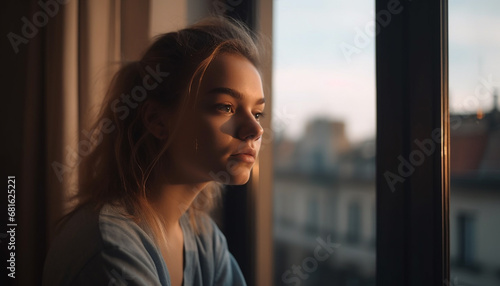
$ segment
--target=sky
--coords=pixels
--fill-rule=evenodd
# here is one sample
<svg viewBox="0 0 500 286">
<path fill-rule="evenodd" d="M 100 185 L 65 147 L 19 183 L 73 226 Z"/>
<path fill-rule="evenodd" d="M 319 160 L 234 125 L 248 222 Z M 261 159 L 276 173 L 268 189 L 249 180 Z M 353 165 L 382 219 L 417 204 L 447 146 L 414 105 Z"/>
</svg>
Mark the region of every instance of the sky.
<svg viewBox="0 0 500 286">
<path fill-rule="evenodd" d="M 450 108 L 452 112 L 475 112 L 479 108 L 487 112 L 492 109 L 493 101 L 490 91 L 495 87 L 500 88 L 500 0 L 476 0 L 472 1 L 450 0 L 449 15 L 449 42 L 450 48 L 449 52 L 450 72 Z"/>
<path fill-rule="evenodd" d="M 375 137 L 375 51 L 374 20 L 374 0 L 345 1 L 335 0 L 274 0 L 273 99 L 273 127 L 277 132 L 284 130 L 285 135 L 292 138 L 300 137 L 307 121 L 316 117 L 323 117 L 346 122 L 346 132 L 351 142 L 357 142 Z M 479 108 L 487 111 L 491 109 L 491 91 L 494 86 L 500 87 L 500 54 L 495 51 L 500 51 L 500 0 L 479 0 L 473 1 L 449 0 L 449 14 L 450 104 L 452 112 L 474 112 Z"/>
</svg>

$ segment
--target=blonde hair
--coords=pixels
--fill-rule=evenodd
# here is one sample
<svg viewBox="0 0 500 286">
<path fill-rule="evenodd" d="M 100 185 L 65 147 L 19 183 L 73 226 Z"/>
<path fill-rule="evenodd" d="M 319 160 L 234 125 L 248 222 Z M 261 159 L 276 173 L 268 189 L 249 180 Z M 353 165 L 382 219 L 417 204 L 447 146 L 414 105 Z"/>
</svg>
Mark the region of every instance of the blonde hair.
<svg viewBox="0 0 500 286">
<path fill-rule="evenodd" d="M 153 136 L 143 124 L 144 102 L 151 101 L 164 107 L 184 109 L 191 96 L 197 96 L 197 91 L 193 92 L 192 87 L 201 81 L 208 66 L 218 54 L 229 53 L 243 56 L 259 69 L 260 65 L 256 36 L 244 25 L 234 20 L 220 17 L 211 17 L 179 31 L 158 35 L 139 61 L 123 65 L 113 78 L 99 114 L 89 137 L 94 138 L 102 136 L 100 143 L 95 145 L 91 153 L 83 159 L 80 166 L 78 191 L 73 199 L 78 201 L 75 207 L 66 217 L 85 205 L 91 205 L 97 210 L 106 204 L 123 206 L 128 216 L 141 226 L 150 228 L 156 243 L 166 242 L 163 223 L 148 200 L 149 192 L 148 186 L 156 175 L 154 171 L 162 168 L 162 157 L 174 137 L 170 135 L 166 143 Z M 201 191 L 188 210 L 191 225 L 197 233 L 203 230 L 200 220 L 215 204 L 222 188 L 221 184 L 214 181 Z M 142 91 L 140 100 L 134 108 L 122 109 L 117 112 L 116 103 L 122 100 L 121 95 L 134 93 L 134 89 Z M 163 78 L 155 84 L 150 71 L 162 72 Z M 156 86 L 147 90 L 143 87 Z"/>
</svg>

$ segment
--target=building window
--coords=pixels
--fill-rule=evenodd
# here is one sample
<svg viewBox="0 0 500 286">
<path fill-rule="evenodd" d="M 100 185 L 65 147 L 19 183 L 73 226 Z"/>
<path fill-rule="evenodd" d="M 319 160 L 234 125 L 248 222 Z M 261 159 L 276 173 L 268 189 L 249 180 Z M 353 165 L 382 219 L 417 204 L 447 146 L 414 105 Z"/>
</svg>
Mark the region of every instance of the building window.
<svg viewBox="0 0 500 286">
<path fill-rule="evenodd" d="M 458 258 L 457 262 L 460 266 L 469 267 L 474 267 L 475 263 L 475 248 L 474 250 L 475 242 L 475 216 L 468 214 L 461 214 L 457 216 L 458 232 Z"/>
<path fill-rule="evenodd" d="M 353 202 L 349 205 L 348 210 L 348 214 L 347 237 L 347 241 L 350 243 L 359 243 L 361 239 L 361 208 L 359 203 L 357 202 Z"/>
<path fill-rule="evenodd" d="M 319 206 L 317 198 L 314 196 L 309 200 L 308 211 L 308 216 L 306 230 L 311 234 L 316 235 L 319 229 L 318 227 L 319 221 Z"/>
</svg>

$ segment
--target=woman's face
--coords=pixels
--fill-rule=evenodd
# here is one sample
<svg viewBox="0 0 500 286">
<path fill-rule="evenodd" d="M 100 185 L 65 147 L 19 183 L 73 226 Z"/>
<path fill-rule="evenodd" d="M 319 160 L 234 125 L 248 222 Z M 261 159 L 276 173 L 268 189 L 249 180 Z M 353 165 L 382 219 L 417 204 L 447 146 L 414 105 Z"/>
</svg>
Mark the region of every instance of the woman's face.
<svg viewBox="0 0 500 286">
<path fill-rule="evenodd" d="M 214 59 L 207 69 L 199 88 L 198 98 L 195 103 L 191 103 L 183 114 L 178 115 L 180 120 L 180 127 L 167 153 L 170 167 L 168 171 L 170 180 L 175 179 L 189 180 L 196 183 L 207 181 L 218 181 L 225 184 L 245 184 L 248 180 L 261 146 L 263 130 L 260 121 L 264 108 L 264 97 L 261 78 L 259 72 L 250 61 L 240 55 L 228 54 L 221 54 Z"/>
</svg>

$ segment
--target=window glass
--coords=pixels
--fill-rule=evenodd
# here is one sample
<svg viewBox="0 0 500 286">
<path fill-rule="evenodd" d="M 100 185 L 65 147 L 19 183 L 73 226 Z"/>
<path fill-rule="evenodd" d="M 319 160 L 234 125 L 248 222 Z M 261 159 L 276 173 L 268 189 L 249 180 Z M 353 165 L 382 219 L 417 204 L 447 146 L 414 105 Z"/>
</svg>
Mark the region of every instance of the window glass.
<svg viewBox="0 0 500 286">
<path fill-rule="evenodd" d="M 500 285 L 500 229 L 499 225 L 500 211 L 500 116 L 498 99 L 500 83 L 500 35 L 497 30 L 500 25 L 500 1 L 492 0 L 464 1 L 452 0 L 449 3 L 449 49 L 451 156 L 450 242 L 451 280 L 447 285 L 474 285 L 489 286 Z"/>
<path fill-rule="evenodd" d="M 294 0 L 276 0 L 274 7 L 273 95 L 274 175 L 274 211 L 275 285 L 375 285 L 375 277 L 375 47 L 375 30 L 374 1 L 361 0 L 357 1 L 323 0 L 306 1 Z"/>
</svg>

